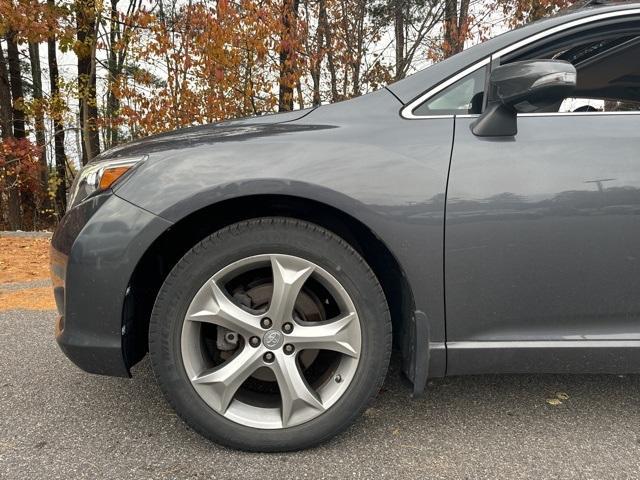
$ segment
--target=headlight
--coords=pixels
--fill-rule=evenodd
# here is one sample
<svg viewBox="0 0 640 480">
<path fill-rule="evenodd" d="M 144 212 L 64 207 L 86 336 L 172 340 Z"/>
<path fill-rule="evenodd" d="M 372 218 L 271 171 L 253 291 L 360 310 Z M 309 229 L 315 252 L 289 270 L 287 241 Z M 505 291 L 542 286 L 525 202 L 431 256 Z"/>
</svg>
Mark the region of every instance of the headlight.
<svg viewBox="0 0 640 480">
<path fill-rule="evenodd" d="M 80 171 L 74 180 L 68 200 L 68 209 L 72 208 L 94 193 L 108 189 L 123 175 L 135 166 L 147 159 L 145 155 L 144 157 L 122 158 L 108 160 L 98 161 L 89 164 Z"/>
</svg>

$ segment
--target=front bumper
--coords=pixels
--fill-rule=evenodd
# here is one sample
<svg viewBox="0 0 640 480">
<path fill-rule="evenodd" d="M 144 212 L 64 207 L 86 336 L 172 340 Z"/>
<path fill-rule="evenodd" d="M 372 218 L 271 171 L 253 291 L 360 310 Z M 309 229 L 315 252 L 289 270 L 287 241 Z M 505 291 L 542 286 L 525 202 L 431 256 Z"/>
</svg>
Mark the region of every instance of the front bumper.
<svg viewBox="0 0 640 480">
<path fill-rule="evenodd" d="M 137 264 L 151 244 L 172 224 L 120 198 L 111 192 L 105 192 L 86 201 L 67 212 L 53 235 L 51 249 L 51 270 L 55 296 L 59 315 L 56 326 L 56 340 L 65 354 L 79 367 L 87 372 L 115 376 L 129 376 L 129 369 L 124 354 L 123 308 L 129 282 Z"/>
</svg>

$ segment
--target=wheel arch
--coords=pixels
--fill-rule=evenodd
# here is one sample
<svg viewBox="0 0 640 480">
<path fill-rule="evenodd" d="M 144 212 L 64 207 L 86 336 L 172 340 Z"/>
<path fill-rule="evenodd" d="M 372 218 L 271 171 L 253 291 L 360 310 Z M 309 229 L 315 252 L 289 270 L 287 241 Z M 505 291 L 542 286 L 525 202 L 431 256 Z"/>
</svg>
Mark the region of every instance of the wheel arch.
<svg viewBox="0 0 640 480">
<path fill-rule="evenodd" d="M 123 308 L 123 355 L 128 369 L 143 358 L 148 349 L 148 328 L 150 315 L 159 290 L 167 275 L 183 255 L 194 245 L 208 235 L 228 225 L 247 219 L 268 216 L 283 216 L 315 223 L 331 231 L 345 240 L 362 255 L 379 279 L 388 302 L 392 319 L 394 344 L 402 350 L 405 358 L 412 339 L 406 338 L 414 329 L 408 328 L 414 314 L 415 304 L 412 289 L 399 261 L 382 239 L 361 220 L 339 208 L 320 201 L 292 195 L 274 194 L 257 194 L 222 200 L 189 213 L 166 230 L 151 244 L 136 266 L 130 280 Z"/>
</svg>

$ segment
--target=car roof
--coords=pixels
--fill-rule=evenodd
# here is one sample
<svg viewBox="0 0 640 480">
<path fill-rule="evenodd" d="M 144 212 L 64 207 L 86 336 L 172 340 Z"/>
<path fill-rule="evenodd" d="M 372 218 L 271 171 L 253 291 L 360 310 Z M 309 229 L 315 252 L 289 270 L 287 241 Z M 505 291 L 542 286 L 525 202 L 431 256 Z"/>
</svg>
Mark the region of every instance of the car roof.
<svg viewBox="0 0 640 480">
<path fill-rule="evenodd" d="M 581 4 L 580 8 L 573 8 L 567 9 L 554 16 L 539 20 L 499 35 L 487 41 L 474 46 L 443 61 L 426 68 L 402 80 L 388 86 L 388 88 L 402 103 L 407 104 L 427 90 L 446 78 L 458 72 L 473 63 L 495 52 L 511 45 L 523 39 L 565 23 L 599 14 L 640 8 L 640 2 L 623 2 L 598 0 Z"/>
</svg>

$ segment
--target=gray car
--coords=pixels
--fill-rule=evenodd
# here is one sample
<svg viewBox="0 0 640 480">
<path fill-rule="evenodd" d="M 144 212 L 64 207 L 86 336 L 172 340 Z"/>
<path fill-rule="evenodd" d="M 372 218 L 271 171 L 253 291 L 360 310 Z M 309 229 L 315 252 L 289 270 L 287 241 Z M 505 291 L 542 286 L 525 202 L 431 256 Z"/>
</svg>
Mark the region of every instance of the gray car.
<svg viewBox="0 0 640 480">
<path fill-rule="evenodd" d="M 380 389 L 394 347 L 417 396 L 424 393 L 427 377 L 503 372 L 640 373 L 640 4 L 626 3 L 575 10 L 508 32 L 381 90 L 350 101 L 307 110 L 188 128 L 140 140 L 108 151 L 82 170 L 73 187 L 70 207 L 53 237 L 51 261 L 58 312 L 56 338 L 65 354 L 84 371 L 128 377 L 131 369 L 148 351 L 156 378 L 171 405 L 190 426 L 211 440 L 244 450 L 279 451 L 306 448 L 333 437 L 355 420 Z"/>
</svg>

